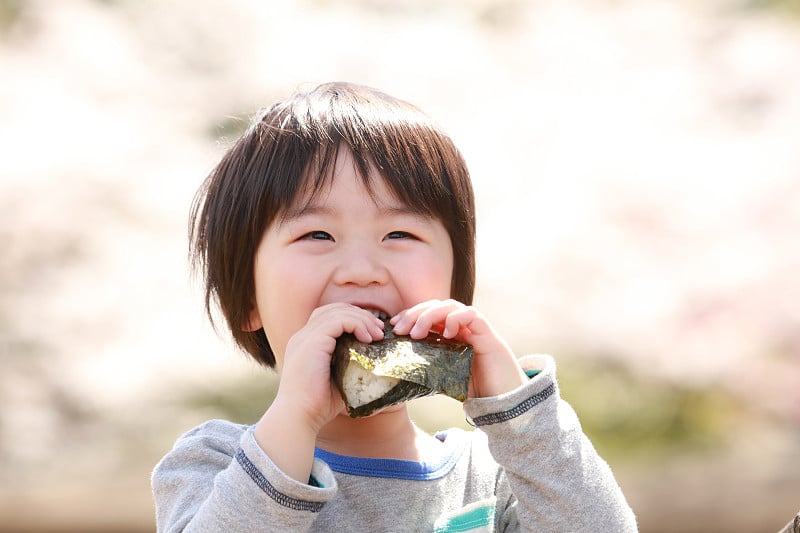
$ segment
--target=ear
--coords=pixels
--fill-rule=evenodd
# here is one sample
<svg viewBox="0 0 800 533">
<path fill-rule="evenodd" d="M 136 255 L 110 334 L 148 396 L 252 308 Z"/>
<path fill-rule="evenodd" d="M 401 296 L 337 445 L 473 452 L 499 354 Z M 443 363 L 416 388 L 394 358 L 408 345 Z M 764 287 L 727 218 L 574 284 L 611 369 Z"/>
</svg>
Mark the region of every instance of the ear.
<svg viewBox="0 0 800 533">
<path fill-rule="evenodd" d="M 246 321 L 241 327 L 243 331 L 252 332 L 259 330 L 263 327 L 263 323 L 260 316 L 257 306 L 254 301 L 251 305 L 251 309 Z"/>
</svg>

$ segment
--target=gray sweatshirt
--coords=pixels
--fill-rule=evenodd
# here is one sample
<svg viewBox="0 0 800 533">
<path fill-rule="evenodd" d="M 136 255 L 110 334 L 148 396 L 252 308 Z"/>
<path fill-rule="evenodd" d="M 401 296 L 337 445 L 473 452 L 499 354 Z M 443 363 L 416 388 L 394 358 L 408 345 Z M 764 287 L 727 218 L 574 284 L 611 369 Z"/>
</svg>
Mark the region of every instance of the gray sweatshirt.
<svg viewBox="0 0 800 533">
<path fill-rule="evenodd" d="M 521 359 L 524 368 L 542 370 L 526 384 L 501 396 L 466 400 L 463 410 L 479 429 L 469 432 L 454 428 L 436 435 L 443 445 L 437 453 L 419 462 L 342 456 L 318 449 L 308 484 L 298 482 L 280 471 L 255 442 L 252 427 L 216 420 L 205 423 L 182 436 L 154 470 L 152 482 L 159 532 L 284 532 L 288 531 L 397 532 L 537 531 L 542 532 L 636 532 L 636 520 L 610 470 L 583 433 L 574 410 L 559 397 L 553 358 L 542 354 Z M 280 428 L 275 428 L 275 438 L 280 438 Z"/>
</svg>

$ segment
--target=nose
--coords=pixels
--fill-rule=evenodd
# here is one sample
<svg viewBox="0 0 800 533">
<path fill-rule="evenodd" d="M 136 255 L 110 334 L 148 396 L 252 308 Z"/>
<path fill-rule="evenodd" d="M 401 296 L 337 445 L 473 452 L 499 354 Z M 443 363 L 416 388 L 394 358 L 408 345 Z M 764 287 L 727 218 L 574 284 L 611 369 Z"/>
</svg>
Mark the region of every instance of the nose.
<svg viewBox="0 0 800 533">
<path fill-rule="evenodd" d="M 389 279 L 389 271 L 380 250 L 368 245 L 360 244 L 343 248 L 340 252 L 336 269 L 334 275 L 334 282 L 339 285 L 354 285 L 358 286 L 385 285 Z"/>
</svg>

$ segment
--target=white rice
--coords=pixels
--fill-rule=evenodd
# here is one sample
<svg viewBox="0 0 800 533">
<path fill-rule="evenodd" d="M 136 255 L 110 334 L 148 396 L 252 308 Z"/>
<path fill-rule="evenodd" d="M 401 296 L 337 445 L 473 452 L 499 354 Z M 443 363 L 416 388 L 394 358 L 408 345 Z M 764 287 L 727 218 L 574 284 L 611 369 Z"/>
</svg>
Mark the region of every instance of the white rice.
<svg viewBox="0 0 800 533">
<path fill-rule="evenodd" d="M 400 379 L 375 375 L 354 362 L 348 366 L 343 377 L 343 388 L 347 393 L 347 399 L 350 407 L 359 407 L 377 399 L 384 395 L 398 383 Z"/>
</svg>

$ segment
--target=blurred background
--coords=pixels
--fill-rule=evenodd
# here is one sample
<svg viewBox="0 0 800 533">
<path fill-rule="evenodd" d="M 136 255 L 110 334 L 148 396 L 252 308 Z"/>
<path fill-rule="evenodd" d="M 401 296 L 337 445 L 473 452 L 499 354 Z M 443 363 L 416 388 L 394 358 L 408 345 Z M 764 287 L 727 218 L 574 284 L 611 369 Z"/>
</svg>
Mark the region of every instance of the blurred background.
<svg viewBox="0 0 800 533">
<path fill-rule="evenodd" d="M 478 304 L 519 352 L 549 352 L 558 359 L 561 387 L 601 453 L 611 464 L 645 532 L 773 532 L 800 509 L 800 4 L 794 0 L 317 0 L 261 2 L 256 0 L 0 0 L 0 532 L 154 531 L 149 472 L 183 432 L 211 417 L 254 423 L 272 399 L 276 377 L 247 360 L 203 315 L 201 290 L 188 271 L 186 233 L 189 205 L 199 184 L 253 112 L 296 90 L 334 79 L 370 84 L 419 105 L 449 131 L 471 166 L 478 200 Z M 466 425 L 457 402 L 433 397 L 414 404 L 414 417 L 426 429 Z"/>
</svg>

